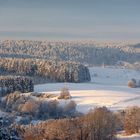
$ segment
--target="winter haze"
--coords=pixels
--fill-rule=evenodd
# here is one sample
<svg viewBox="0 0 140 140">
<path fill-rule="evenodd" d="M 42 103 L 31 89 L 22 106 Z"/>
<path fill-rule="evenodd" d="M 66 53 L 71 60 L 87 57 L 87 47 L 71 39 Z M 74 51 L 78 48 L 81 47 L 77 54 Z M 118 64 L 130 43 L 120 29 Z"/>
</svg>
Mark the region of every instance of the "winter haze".
<svg viewBox="0 0 140 140">
<path fill-rule="evenodd" d="M 26 0 L 22 1 L 23 0 L 0 0 L 0 20 L 1 18 L 0 27 L 0 39 L 23 39 L 44 40 L 48 39 L 53 40 L 57 40 L 61 39 L 66 40 L 86 40 L 90 39 L 97 40 L 109 40 L 118 41 L 118 40 L 125 41 L 123 40 L 132 41 L 139 41 L 140 35 L 140 16 L 139 18 L 140 10 L 139 6 L 140 4 L 140 0 L 79 0 L 38 0 L 29 0 L 31 1 Z"/>
</svg>

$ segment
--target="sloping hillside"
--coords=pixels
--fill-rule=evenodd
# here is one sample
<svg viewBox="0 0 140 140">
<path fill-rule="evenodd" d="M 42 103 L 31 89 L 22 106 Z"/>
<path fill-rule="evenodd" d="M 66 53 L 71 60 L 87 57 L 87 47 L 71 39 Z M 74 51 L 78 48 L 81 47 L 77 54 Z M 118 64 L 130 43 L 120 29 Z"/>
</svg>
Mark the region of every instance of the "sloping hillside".
<svg viewBox="0 0 140 140">
<path fill-rule="evenodd" d="M 140 79 L 140 72 L 138 71 L 128 69 L 124 69 L 112 67 L 108 68 L 95 67 L 91 68 L 90 67 L 91 81 L 92 82 L 86 83 L 53 83 L 38 85 L 35 86 L 35 91 L 38 92 L 52 93 L 58 95 L 59 95 L 60 91 L 64 86 L 68 87 L 73 98 L 72 99 L 76 101 L 77 105 L 77 110 L 81 112 L 86 113 L 91 109 L 97 106 L 106 106 L 112 110 L 118 110 L 123 109 L 129 106 L 136 106 L 134 105 L 140 106 L 140 88 L 129 88 L 127 85 L 127 81 L 132 78 Z"/>
</svg>

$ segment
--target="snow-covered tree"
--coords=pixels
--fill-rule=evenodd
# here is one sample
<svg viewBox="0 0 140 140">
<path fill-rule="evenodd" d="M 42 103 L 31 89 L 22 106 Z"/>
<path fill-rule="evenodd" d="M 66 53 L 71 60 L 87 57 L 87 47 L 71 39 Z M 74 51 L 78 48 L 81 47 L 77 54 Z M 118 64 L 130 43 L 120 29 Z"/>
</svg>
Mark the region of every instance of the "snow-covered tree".
<svg viewBox="0 0 140 140">
<path fill-rule="evenodd" d="M 58 99 L 70 99 L 71 97 L 70 93 L 68 89 L 69 88 L 64 87 L 61 89 L 60 96 L 59 95 Z"/>
<path fill-rule="evenodd" d="M 126 111 L 124 125 L 125 131 L 128 135 L 129 134 L 139 133 L 140 127 L 140 108 L 138 107 L 130 107 L 132 108 L 128 108 Z"/>
</svg>

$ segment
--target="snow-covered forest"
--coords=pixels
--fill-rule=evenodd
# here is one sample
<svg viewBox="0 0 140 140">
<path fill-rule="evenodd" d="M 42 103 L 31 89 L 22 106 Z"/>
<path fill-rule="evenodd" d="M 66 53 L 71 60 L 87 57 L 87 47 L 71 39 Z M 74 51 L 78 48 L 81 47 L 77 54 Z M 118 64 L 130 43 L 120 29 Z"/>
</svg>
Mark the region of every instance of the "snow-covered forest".
<svg viewBox="0 0 140 140">
<path fill-rule="evenodd" d="M 1 58 L 0 61 L 0 71 L 1 75 L 14 75 L 29 76 L 33 78 L 34 79 L 34 83 L 42 83 L 37 80 L 39 79 L 46 82 L 50 81 L 53 82 L 83 82 L 90 81 L 90 76 L 89 71 L 87 67 L 79 63 L 73 62 L 67 62 L 63 61 L 59 62 L 53 61 L 48 61 L 44 59 L 39 59 L 13 58 Z"/>
<path fill-rule="evenodd" d="M 101 140 L 128 139 L 127 135 L 136 134 L 139 140 L 140 123 L 140 102 L 139 88 L 140 82 L 140 44 L 114 43 L 99 43 L 91 41 L 83 42 L 67 42 L 61 41 L 57 42 L 41 41 L 32 41 L 24 40 L 14 41 L 6 40 L 4 41 L 0 41 L 0 90 L 0 139 L 4 140 L 12 138 L 14 140 L 40 140 L 44 139 L 49 140 Z"/>
<path fill-rule="evenodd" d="M 16 91 L 20 91 L 24 93 L 31 92 L 34 90 L 34 87 L 32 79 L 28 77 L 18 76 L 12 76 L 8 75 L 10 76 L 0 76 L 0 96 L 4 96 L 9 93 L 15 92 Z"/>
<path fill-rule="evenodd" d="M 106 64 L 104 65 L 113 65 L 115 64 L 119 61 L 125 61 L 129 63 L 131 63 L 140 62 L 140 44 L 132 43 L 122 43 L 124 42 L 116 43 L 100 43 L 92 41 L 73 41 L 69 42 L 63 41 L 54 42 L 46 41 L 40 41 L 20 40 L 16 41 L 12 40 L 7 40 L 3 41 L 0 41 L 0 55 L 1 57 L 5 57 L 34 58 L 43 58 L 48 60 L 65 61 L 69 61 L 80 62 L 80 63 L 88 65 L 89 66 Z"/>
</svg>

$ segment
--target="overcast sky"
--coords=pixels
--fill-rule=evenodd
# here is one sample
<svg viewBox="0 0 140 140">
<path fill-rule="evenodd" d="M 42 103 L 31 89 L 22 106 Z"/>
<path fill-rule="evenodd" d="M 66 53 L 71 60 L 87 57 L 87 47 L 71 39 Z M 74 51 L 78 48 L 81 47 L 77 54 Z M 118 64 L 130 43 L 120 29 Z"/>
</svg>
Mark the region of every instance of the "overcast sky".
<svg viewBox="0 0 140 140">
<path fill-rule="evenodd" d="M 121 40 L 134 41 L 140 40 L 140 0 L 0 0 L 0 39 L 31 39 L 36 40 L 34 39 L 43 40 L 60 40 L 58 39 L 67 40 L 77 40 L 81 39 L 86 40 L 90 39 L 97 40 Z"/>
</svg>

